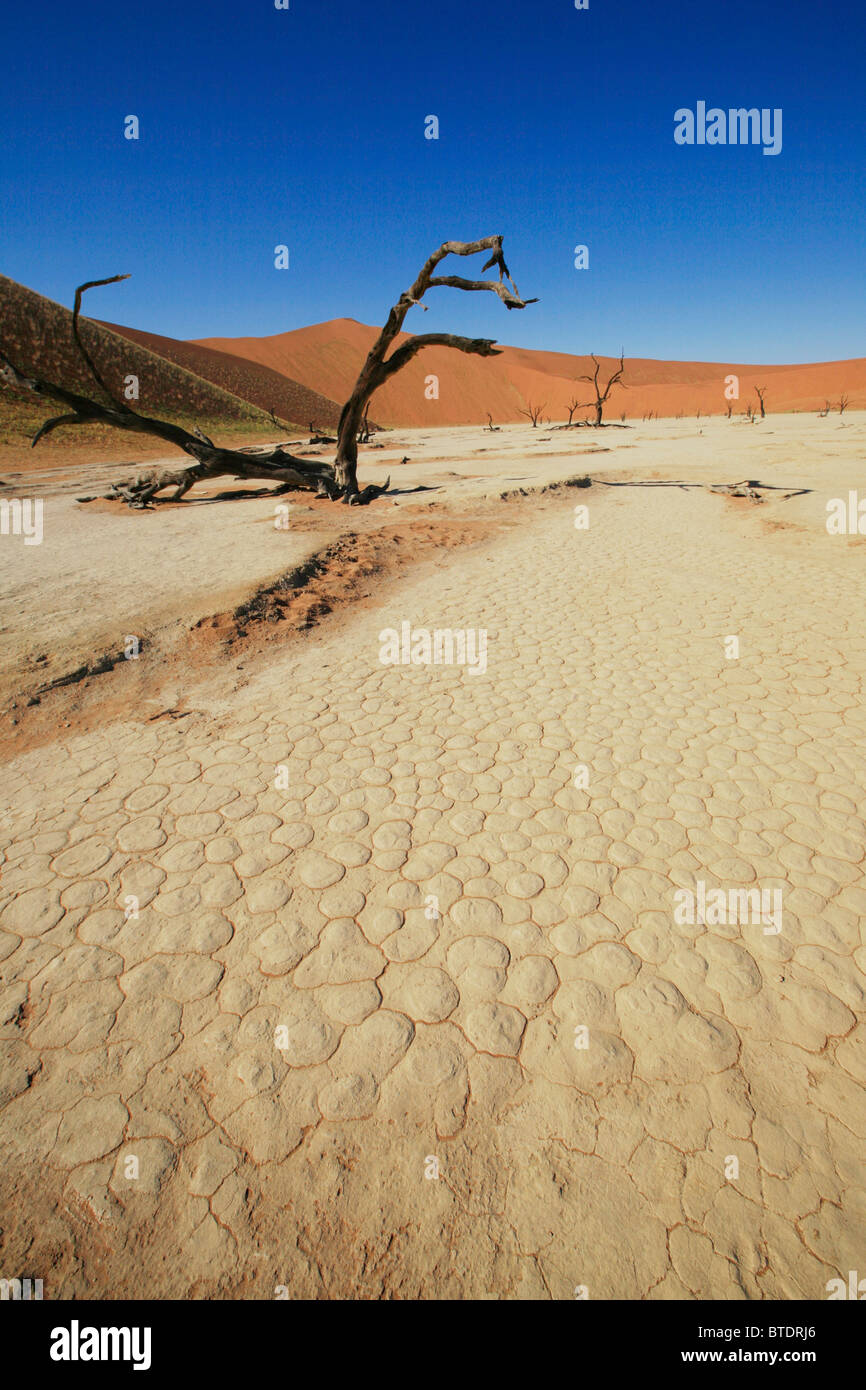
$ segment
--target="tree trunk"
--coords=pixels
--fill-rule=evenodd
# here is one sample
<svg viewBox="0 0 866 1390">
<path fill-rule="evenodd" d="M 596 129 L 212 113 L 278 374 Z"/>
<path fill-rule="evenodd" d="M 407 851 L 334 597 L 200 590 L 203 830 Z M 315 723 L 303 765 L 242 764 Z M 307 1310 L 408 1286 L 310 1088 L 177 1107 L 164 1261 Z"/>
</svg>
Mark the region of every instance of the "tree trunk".
<svg viewBox="0 0 866 1390">
<path fill-rule="evenodd" d="M 342 409 L 338 430 L 337 451 L 334 468 L 336 484 L 345 489 L 347 496 L 358 492 L 357 478 L 358 436 L 363 418 L 363 413 L 372 391 L 367 392 L 366 398 L 357 394 L 357 390 Z"/>
</svg>

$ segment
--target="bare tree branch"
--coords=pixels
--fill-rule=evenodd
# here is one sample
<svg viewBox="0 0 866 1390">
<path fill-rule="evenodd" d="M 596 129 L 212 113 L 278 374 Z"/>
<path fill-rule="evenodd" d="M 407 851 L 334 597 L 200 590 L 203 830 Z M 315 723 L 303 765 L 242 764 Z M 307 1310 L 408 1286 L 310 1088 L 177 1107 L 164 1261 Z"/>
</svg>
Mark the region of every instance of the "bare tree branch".
<svg viewBox="0 0 866 1390">
<path fill-rule="evenodd" d="M 404 367 L 422 349 L 434 346 L 445 346 L 470 354 L 485 356 L 499 355 L 501 351 L 493 346 L 495 340 L 473 339 L 442 333 L 432 333 L 412 337 L 392 354 L 382 365 L 382 381 L 386 380 Z"/>
<path fill-rule="evenodd" d="M 72 332 L 75 342 L 93 377 L 105 393 L 121 411 L 130 411 L 130 407 L 125 402 L 117 400 L 97 369 L 81 338 L 79 330 L 79 321 L 82 296 L 89 289 L 119 282 L 129 278 L 129 274 L 124 274 L 85 283 L 76 288 L 72 320 Z"/>
<path fill-rule="evenodd" d="M 428 287 L 449 287 L 456 288 L 466 291 L 492 291 L 500 297 L 508 309 L 523 308 L 528 304 L 538 302 L 537 298 L 523 300 L 499 281 L 471 281 L 459 276 L 444 276 L 431 279 Z"/>
</svg>

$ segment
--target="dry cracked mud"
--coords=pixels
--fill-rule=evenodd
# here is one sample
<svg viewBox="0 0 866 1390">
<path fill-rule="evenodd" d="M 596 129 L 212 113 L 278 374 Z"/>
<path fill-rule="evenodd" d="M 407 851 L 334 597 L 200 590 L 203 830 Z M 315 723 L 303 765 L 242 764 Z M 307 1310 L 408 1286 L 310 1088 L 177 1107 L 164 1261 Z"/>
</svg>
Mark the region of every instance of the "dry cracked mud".
<svg viewBox="0 0 866 1390">
<path fill-rule="evenodd" d="M 46 1297 L 274 1297 L 567 1299 L 583 1287 L 593 1299 L 823 1298 L 826 1280 L 862 1267 L 866 1248 L 864 946 L 864 580 L 853 551 L 841 555 L 830 590 L 824 540 L 792 545 L 703 491 L 616 489 L 568 498 L 383 600 L 314 642 L 274 651 L 235 697 L 198 689 L 194 713 L 180 723 L 130 719 L 20 755 L 7 766 L 0 909 L 0 1131 L 3 1265 L 44 1278 Z M 487 667 L 381 664 L 379 631 L 417 627 L 487 630 Z M 677 923 L 677 891 L 781 889 L 782 922 Z M 590 503 L 590 529 L 574 530 L 574 500 Z M 725 656 L 728 636 L 739 636 L 739 658 Z"/>
</svg>

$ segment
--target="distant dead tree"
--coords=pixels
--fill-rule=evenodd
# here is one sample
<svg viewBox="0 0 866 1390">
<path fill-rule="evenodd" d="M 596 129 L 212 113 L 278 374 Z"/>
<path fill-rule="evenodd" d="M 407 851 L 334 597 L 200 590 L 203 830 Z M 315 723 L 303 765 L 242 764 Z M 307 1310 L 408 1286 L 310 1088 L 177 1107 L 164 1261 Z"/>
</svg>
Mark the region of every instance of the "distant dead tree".
<svg viewBox="0 0 866 1390">
<path fill-rule="evenodd" d="M 755 408 L 751 401 L 749 401 L 746 406 L 745 412 L 744 412 L 748 419 L 750 424 L 754 424 L 755 414 Z"/>
<path fill-rule="evenodd" d="M 498 431 L 500 427 L 494 425 L 492 420 L 492 416 L 489 411 L 487 414 L 488 421 L 488 425 L 487 427 L 490 432 L 494 432 Z"/>
<path fill-rule="evenodd" d="M 573 415 L 577 409 L 581 408 L 581 404 L 576 397 L 567 403 L 568 419 L 568 425 L 571 426 L 573 421 Z"/>
<path fill-rule="evenodd" d="M 545 404 L 537 405 L 527 401 L 527 405 L 526 409 L 520 409 L 519 413 L 528 417 L 531 421 L 533 428 L 537 426 L 538 422 L 541 418 L 542 412 L 545 408 Z"/>
<path fill-rule="evenodd" d="M 819 412 L 818 418 L 825 418 L 829 414 L 831 407 L 831 402 L 825 398 L 825 405 L 823 410 Z"/>
<path fill-rule="evenodd" d="M 594 386 L 596 399 L 592 402 L 584 403 L 586 408 L 592 408 L 596 411 L 595 427 L 602 427 L 603 408 L 608 399 L 612 387 L 617 384 L 623 385 L 621 379 L 624 369 L 624 355 L 621 351 L 618 368 L 610 377 L 603 391 L 599 383 L 600 364 L 594 353 L 590 354 L 595 365 L 594 375 L 583 375 L 577 379 L 588 382 Z"/>
<path fill-rule="evenodd" d="M 847 394 L 843 394 L 840 399 L 839 404 L 839 411 L 840 415 L 843 414 L 849 403 L 849 398 Z"/>
<path fill-rule="evenodd" d="M 766 386 L 762 387 L 755 386 L 754 388 L 758 397 L 761 419 L 766 418 L 766 414 L 764 402 L 764 395 L 766 390 Z"/>
<path fill-rule="evenodd" d="M 143 508 L 162 490 L 172 488 L 172 500 L 179 500 L 198 482 L 224 476 L 272 481 L 285 490 L 293 488 L 312 490 L 332 500 L 365 504 L 387 491 L 389 484 L 357 488 L 358 439 L 366 407 L 375 392 L 426 347 L 441 346 L 480 356 L 499 355 L 493 341 L 440 333 L 413 335 L 387 356 L 411 307 L 419 305 L 428 290 L 437 286 L 496 293 L 508 309 L 523 309 L 536 299 L 522 299 L 504 260 L 501 234 L 470 242 L 446 241 L 427 259 L 413 284 L 398 298 L 370 350 L 340 415 L 334 464 L 292 456 L 283 446 L 258 456 L 219 447 L 198 428 L 193 432 L 165 421 L 139 415 L 106 384 L 81 337 L 79 322 L 82 293 L 89 289 L 127 279 L 123 274 L 77 287 L 71 327 L 75 344 L 105 400 L 82 396 L 54 382 L 27 376 L 12 363 L 0 334 L 0 381 L 7 386 L 28 391 L 65 405 L 67 412 L 46 421 L 34 436 L 33 445 L 57 427 L 98 422 L 157 437 L 172 444 L 197 460 L 191 467 L 139 474 L 114 485 L 107 497 L 123 499 L 132 507 Z M 481 272 L 497 266 L 499 278 L 471 280 L 455 275 L 435 275 L 438 264 L 449 255 L 470 256 L 486 251 L 491 253 Z"/>
<path fill-rule="evenodd" d="M 732 415 L 732 403 L 729 402 L 727 409 L 727 418 L 730 419 Z"/>
</svg>

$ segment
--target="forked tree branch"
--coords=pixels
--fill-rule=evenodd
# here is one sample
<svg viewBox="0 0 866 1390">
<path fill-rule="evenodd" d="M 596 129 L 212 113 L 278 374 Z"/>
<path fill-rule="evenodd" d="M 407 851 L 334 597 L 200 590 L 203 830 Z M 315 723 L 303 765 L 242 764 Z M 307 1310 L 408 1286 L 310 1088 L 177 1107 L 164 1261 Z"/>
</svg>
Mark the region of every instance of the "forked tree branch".
<svg viewBox="0 0 866 1390">
<path fill-rule="evenodd" d="M 106 394 L 123 413 L 131 410 L 125 402 L 117 400 L 97 369 L 81 338 L 79 330 L 79 321 L 82 296 L 89 289 L 115 283 L 130 278 L 129 274 L 123 274 L 100 280 L 85 283 L 76 288 L 75 295 L 72 322 L 72 332 L 74 340 L 92 375 L 98 384 Z"/>
<path fill-rule="evenodd" d="M 500 355 L 501 350 L 494 346 L 495 340 L 473 339 L 442 333 L 433 333 L 411 337 L 382 364 L 382 381 L 386 380 L 407 365 L 418 352 L 427 347 L 438 346 L 448 347 L 469 354 L 484 356 Z"/>
</svg>

